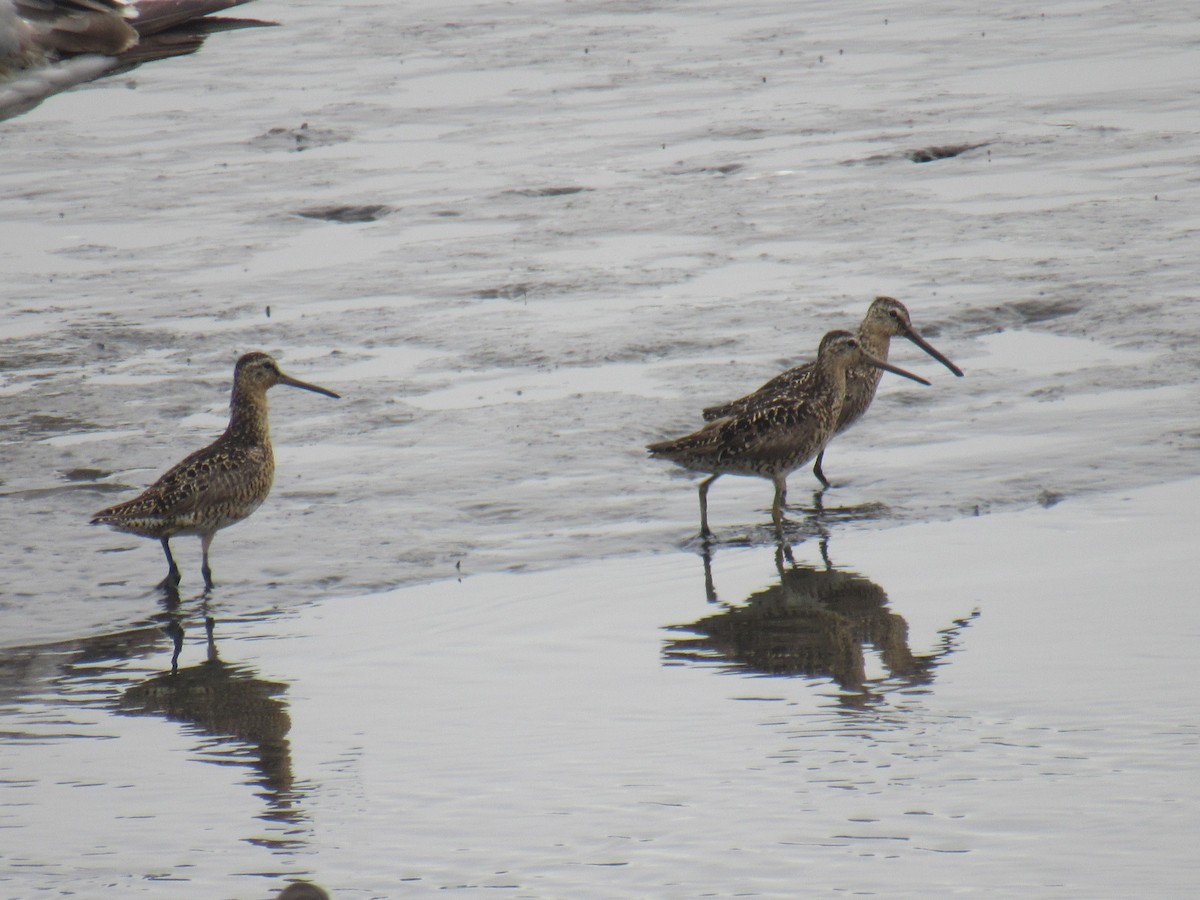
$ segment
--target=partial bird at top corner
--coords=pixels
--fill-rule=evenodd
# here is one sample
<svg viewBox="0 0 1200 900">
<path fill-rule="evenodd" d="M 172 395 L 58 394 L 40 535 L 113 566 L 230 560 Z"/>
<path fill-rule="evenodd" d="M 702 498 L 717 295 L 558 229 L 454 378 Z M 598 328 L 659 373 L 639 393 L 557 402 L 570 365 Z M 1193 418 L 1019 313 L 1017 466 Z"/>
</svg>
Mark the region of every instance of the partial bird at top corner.
<svg viewBox="0 0 1200 900">
<path fill-rule="evenodd" d="M 27 112 L 48 97 L 97 78 L 130 69 L 145 62 L 194 53 L 212 32 L 278 24 L 262 20 L 220 17 L 213 15 L 251 0 L 0 0 L 0 121 Z"/>
</svg>

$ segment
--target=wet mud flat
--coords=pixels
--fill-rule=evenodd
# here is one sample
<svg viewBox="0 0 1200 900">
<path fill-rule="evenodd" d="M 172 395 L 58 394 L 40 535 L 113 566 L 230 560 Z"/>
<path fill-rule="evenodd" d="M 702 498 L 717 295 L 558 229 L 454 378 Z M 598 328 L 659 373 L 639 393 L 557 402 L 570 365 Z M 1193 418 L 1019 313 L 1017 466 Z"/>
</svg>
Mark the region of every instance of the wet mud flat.
<svg viewBox="0 0 1200 900">
<path fill-rule="evenodd" d="M 1196 24 L 1188 5 L 964 13 L 949 3 L 912 11 L 783 4 L 657 6 L 462 4 L 432 12 L 350 3 L 330 45 L 328 9 L 254 4 L 282 27 L 213 38 L 201 53 L 62 95 L 1 126 L 0 532 L 6 813 L 14 818 L 15 892 L 71 882 L 83 895 L 106 883 L 155 896 L 265 896 L 283 875 L 310 872 L 353 897 L 488 884 L 538 896 L 780 889 L 798 857 L 815 883 L 883 890 L 882 869 L 861 872 L 861 859 L 891 860 L 904 873 L 946 859 L 946 883 L 1008 884 L 1059 820 L 1039 792 L 1095 811 L 1075 855 L 1143 871 L 1109 841 L 1127 837 L 1168 894 L 1189 812 L 1167 789 L 1196 726 L 1141 679 L 1173 684 L 1195 621 L 1172 593 L 1190 537 L 1186 486 L 1197 472 L 1196 135 L 1185 126 Z M 892 360 L 933 380 L 932 388 L 885 382 L 868 417 L 829 448 L 820 516 L 806 471 L 791 477 L 796 573 L 775 559 L 767 482 L 723 477 L 709 497 L 716 542 L 705 581 L 693 482 L 644 456 L 645 443 L 694 429 L 702 407 L 737 396 L 812 353 L 824 330 L 854 325 L 876 293 L 906 301 L 920 330 L 968 373 L 959 381 L 901 340 Z M 213 543 L 216 591 L 201 598 L 197 541 L 177 542 L 184 581 L 178 602 L 153 590 L 165 567 L 156 545 L 85 525 L 91 512 L 132 494 L 223 428 L 234 359 L 261 347 L 292 373 L 343 393 L 341 402 L 272 392 L 277 485 L 263 509 Z M 1174 824 L 1153 847 L 1113 820 L 1104 790 L 1161 795 Z M 189 635 L 179 665 L 243 718 L 170 701 L 168 622 Z M 844 580 L 858 589 L 856 614 L 786 608 L 814 582 L 820 597 Z M 900 772 L 896 782 L 832 778 L 835 796 L 865 798 L 856 810 L 811 796 L 826 767 Z M 57 863 L 35 849 L 85 794 L 93 804 Z M 366 858 L 399 817 L 412 864 L 383 871 Z M 790 790 L 822 826 L 802 827 L 761 811 Z M 1050 895 L 1073 877 L 1046 863 L 1027 886 Z M 119 807 L 121 842 L 98 843 L 93 823 Z M 1028 813 L 991 793 L 1011 781 L 1032 790 Z M 781 616 L 783 649 L 745 642 Z M 217 619 L 217 656 L 206 658 L 203 617 Z M 1091 580 L 1122 558 L 1130 580 Z M 1126 619 L 1131 596 L 1161 613 Z M 953 781 L 933 761 L 967 766 Z M 705 839 L 698 822 L 729 824 Z"/>
<path fill-rule="evenodd" d="M 388 18 L 379 6 L 356 6 L 346 25 L 360 40 L 354 87 L 298 70 L 292 49 L 326 34 L 322 10 L 292 9 L 283 27 L 224 35 L 201 53 L 62 95 L 4 126 L 3 492 L 0 555 L 20 640 L 64 637 L 55 618 L 99 626 L 143 617 L 162 563 L 155 547 L 83 525 L 90 513 L 132 493 L 223 428 L 232 361 L 249 348 L 273 351 L 287 369 L 343 393 L 336 407 L 273 395 L 278 474 L 274 496 L 253 520 L 218 537 L 213 564 L 233 611 L 385 588 L 454 574 L 547 566 L 681 544 L 694 528 L 695 494 L 668 466 L 645 460 L 644 444 L 695 428 L 700 408 L 739 395 L 813 352 L 824 330 L 855 325 L 877 292 L 905 300 L 919 328 L 969 373 L 958 381 L 900 341 L 893 359 L 933 379 L 932 389 L 885 383 L 871 414 L 829 451 L 828 470 L 839 489 L 825 501 L 862 527 L 969 515 L 1186 476 L 1195 470 L 1196 343 L 1193 133 L 1181 130 L 1177 103 L 1187 87 L 1180 5 L 1160 4 L 1151 28 L 1142 13 L 1072 11 L 1028 18 L 1011 9 L 975 20 L 935 7 L 912 19 L 763 3 L 735 18 L 717 5 L 632 11 L 582 4 L 568 12 L 484 5 L 404 23 L 400 49 L 373 34 Z M 712 492 L 714 522 L 734 541 L 761 534 L 762 484 L 726 478 Z M 185 569 L 196 584 L 195 548 L 180 548 Z M 914 155 L 915 150 L 966 147 L 958 154 Z"/>
</svg>

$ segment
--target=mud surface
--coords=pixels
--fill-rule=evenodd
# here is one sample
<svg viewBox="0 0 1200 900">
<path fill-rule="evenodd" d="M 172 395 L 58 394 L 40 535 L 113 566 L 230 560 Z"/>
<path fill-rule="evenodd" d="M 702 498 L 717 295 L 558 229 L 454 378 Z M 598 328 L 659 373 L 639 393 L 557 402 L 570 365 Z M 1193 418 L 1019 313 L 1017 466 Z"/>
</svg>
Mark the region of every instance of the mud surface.
<svg viewBox="0 0 1200 900">
<path fill-rule="evenodd" d="M 1006 540 L 1061 506 L 1093 511 L 1125 491 L 1182 482 L 1200 469 L 1200 304 L 1196 300 L 1200 139 L 1192 126 L 1197 22 L 1190 4 L 1059 5 L 1044 14 L 1011 4 L 970 12 L 945 2 L 898 14 L 890 5 L 661 3 L 382 4 L 258 3 L 252 13 L 283 26 L 213 36 L 197 56 L 157 63 L 65 93 L 0 126 L 0 573 L 1 639 L 14 703 L 48 699 L 63 648 L 127 633 L 139 648 L 112 652 L 149 678 L 170 651 L 159 625 L 175 616 L 195 635 L 204 614 L 226 622 L 230 637 L 266 638 L 296 614 L 329 616 L 368 593 L 531 571 L 586 583 L 594 566 L 613 559 L 634 583 L 657 556 L 699 567 L 695 483 L 668 465 L 646 459 L 644 444 L 697 427 L 701 407 L 738 396 L 812 353 L 826 329 L 854 326 L 876 293 L 903 299 L 922 333 L 967 372 L 958 380 L 906 342 L 893 343 L 892 361 L 933 380 L 930 389 L 886 377 L 870 414 L 829 448 L 824 469 L 836 484 L 811 516 L 811 475 L 792 475 L 790 542 L 882 539 L 899 527 L 972 528 L 976 516 L 1014 516 Z M 278 480 L 266 505 L 213 543 L 216 592 L 202 600 L 197 541 L 176 542 L 184 579 L 179 606 L 153 589 L 166 568 L 155 544 L 86 525 L 91 512 L 131 495 L 223 429 L 234 359 L 249 349 L 270 350 L 290 374 L 340 392 L 341 402 L 278 387 L 271 397 Z M 772 551 L 769 483 L 726 477 L 710 493 L 717 556 Z M 287 684 L 313 653 L 345 653 L 361 634 L 299 651 L 263 679 Z M 976 608 L 968 590 L 913 651 L 936 656 L 942 629 Z M 950 550 L 929 569 L 930 589 L 966 578 Z M 640 621 L 657 644 L 661 627 L 704 620 L 703 608 Z M 114 734 L 154 733 L 155 721 L 103 715 Z M 543 894 L 607 893 L 568 879 Z M 668 890 L 669 874 L 626 891 Z M 1019 550 L 999 544 L 992 552 L 1019 565 Z M 596 632 L 620 640 L 618 616 Z M 1158 540 L 1191 540 L 1186 524 Z M 487 660 L 508 667 L 507 645 Z"/>
</svg>

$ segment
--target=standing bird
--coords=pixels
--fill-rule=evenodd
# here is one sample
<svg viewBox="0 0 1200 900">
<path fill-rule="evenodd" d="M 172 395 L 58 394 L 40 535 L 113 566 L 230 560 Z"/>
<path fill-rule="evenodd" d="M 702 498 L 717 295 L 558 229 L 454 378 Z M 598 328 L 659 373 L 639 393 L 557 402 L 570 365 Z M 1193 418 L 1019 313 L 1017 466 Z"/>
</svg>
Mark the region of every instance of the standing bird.
<svg viewBox="0 0 1200 900">
<path fill-rule="evenodd" d="M 957 376 L 962 377 L 964 372 L 921 337 L 913 327 L 908 310 L 899 300 L 885 296 L 875 298 L 856 332 L 863 351 L 879 360 L 888 360 L 891 338 L 897 336 L 905 337 L 941 363 Z M 836 427 L 830 437 L 847 429 L 865 413 L 873 399 L 883 371 L 872 363 L 865 362 L 851 366 L 846 375 L 846 393 Z M 771 397 L 789 390 L 791 385 L 809 379 L 809 370 L 816 364 L 811 362 L 790 369 L 773 378 L 751 394 L 725 404 L 709 407 L 703 410 L 704 420 L 713 421 L 762 403 L 764 397 Z M 831 486 L 822 469 L 824 447 L 817 454 L 813 469 L 814 474 L 826 488 Z"/>
<path fill-rule="evenodd" d="M 868 353 L 855 335 L 845 331 L 831 331 L 822 338 L 816 361 L 794 370 L 796 377 L 776 379 L 777 390 L 767 393 L 766 387 L 733 405 L 727 415 L 713 420 L 691 435 L 649 445 L 651 456 L 668 459 L 689 470 L 712 473 L 700 483 L 701 535 L 710 535 L 707 518 L 707 492 L 713 481 L 724 474 L 750 475 L 771 479 L 776 489 L 771 515 L 776 527 L 781 526 L 787 476 L 818 454 L 833 435 L 841 416 L 847 392 L 848 373 L 852 367 L 869 367 L 889 371 L 928 386 L 929 382 Z"/>
<path fill-rule="evenodd" d="M 213 588 L 208 550 L 216 532 L 251 515 L 268 496 L 273 482 L 274 458 L 269 433 L 267 391 L 278 383 L 338 398 L 339 394 L 285 375 L 270 355 L 257 351 L 242 355 L 235 367 L 230 420 L 225 432 L 208 446 L 193 453 L 165 473 L 139 496 L 96 513 L 90 524 L 108 525 L 120 531 L 160 540 L 169 564 L 169 573 L 159 587 L 175 587 L 182 577 L 169 547 L 169 539 L 177 535 L 198 535 L 202 539 L 202 569 L 206 590 Z"/>
</svg>

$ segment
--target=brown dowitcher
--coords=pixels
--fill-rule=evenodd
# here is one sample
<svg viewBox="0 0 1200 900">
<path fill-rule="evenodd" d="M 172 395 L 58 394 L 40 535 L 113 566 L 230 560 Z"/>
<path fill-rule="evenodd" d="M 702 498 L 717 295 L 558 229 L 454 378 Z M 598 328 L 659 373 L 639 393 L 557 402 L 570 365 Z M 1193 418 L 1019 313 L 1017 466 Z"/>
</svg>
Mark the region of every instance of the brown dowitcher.
<svg viewBox="0 0 1200 900">
<path fill-rule="evenodd" d="M 216 532 L 251 515 L 270 493 L 274 474 L 274 459 L 269 433 L 267 391 L 278 383 L 338 398 L 339 394 L 285 375 L 271 356 L 257 351 L 242 355 L 235 367 L 230 420 L 225 432 L 208 446 L 187 456 L 137 497 L 96 513 L 91 523 L 107 525 L 124 532 L 160 540 L 170 568 L 161 586 L 177 586 L 181 577 L 168 542 L 175 535 L 199 535 L 202 544 L 202 571 L 207 591 L 213 587 L 208 550 Z"/>
<path fill-rule="evenodd" d="M 329 895 L 323 888 L 308 882 L 292 882 L 289 886 L 283 889 L 278 895 L 276 900 L 329 900 Z"/>
<path fill-rule="evenodd" d="M 912 325 L 909 312 L 902 302 L 890 297 L 880 296 L 874 300 L 857 330 L 857 336 L 863 350 L 877 359 L 886 361 L 889 355 L 890 339 L 897 336 L 905 337 L 941 363 L 957 376 L 962 377 L 963 373 L 957 366 L 921 337 Z M 882 369 L 868 363 L 851 365 L 846 374 L 846 394 L 833 435 L 846 430 L 864 414 L 872 402 L 882 374 Z M 716 420 L 760 403 L 762 399 L 786 391 L 791 383 L 803 381 L 809 377 L 808 370 L 815 364 L 811 362 L 790 369 L 770 380 L 757 390 L 737 400 L 703 409 L 705 421 Z M 831 485 L 822 471 L 824 447 L 817 454 L 813 469 L 814 474 L 826 488 Z"/>
<path fill-rule="evenodd" d="M 775 392 L 757 392 L 739 403 L 726 416 L 715 419 L 693 434 L 649 445 L 651 456 L 668 459 L 689 470 L 712 473 L 699 484 L 702 535 L 710 534 L 707 518 L 707 492 L 713 481 L 724 474 L 750 475 L 771 479 L 776 489 L 771 516 L 777 527 L 781 525 L 787 475 L 813 458 L 834 434 L 846 395 L 848 370 L 857 365 L 886 370 L 926 385 L 930 382 L 867 353 L 856 336 L 846 331 L 833 331 L 823 336 L 816 361 L 798 370 L 798 376 L 780 382 Z"/>
</svg>

